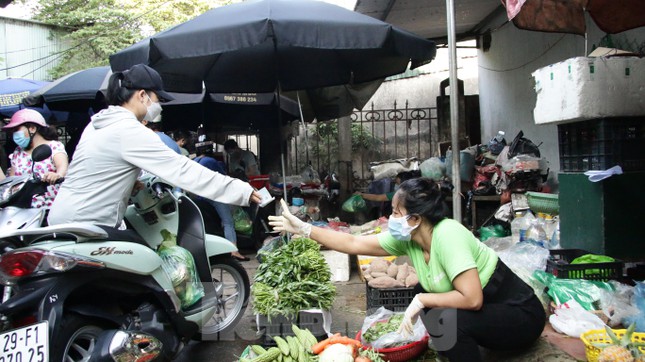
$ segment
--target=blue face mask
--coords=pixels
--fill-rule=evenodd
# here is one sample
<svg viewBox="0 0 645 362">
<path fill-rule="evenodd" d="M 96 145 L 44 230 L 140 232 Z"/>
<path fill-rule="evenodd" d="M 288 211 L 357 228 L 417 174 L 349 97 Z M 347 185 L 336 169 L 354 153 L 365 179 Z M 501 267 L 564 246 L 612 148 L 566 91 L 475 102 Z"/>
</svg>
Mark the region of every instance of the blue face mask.
<svg viewBox="0 0 645 362">
<path fill-rule="evenodd" d="M 390 215 L 388 222 L 388 230 L 392 236 L 396 239 L 400 241 L 409 241 L 411 238 L 411 232 L 418 227 L 418 225 L 410 226 L 407 221 L 409 217 L 409 215 L 402 216 L 398 218 Z"/>
<path fill-rule="evenodd" d="M 14 142 L 21 148 L 26 150 L 29 146 L 31 142 L 31 137 L 29 137 L 25 136 L 24 131 L 20 130 L 14 132 L 12 137 Z"/>
</svg>

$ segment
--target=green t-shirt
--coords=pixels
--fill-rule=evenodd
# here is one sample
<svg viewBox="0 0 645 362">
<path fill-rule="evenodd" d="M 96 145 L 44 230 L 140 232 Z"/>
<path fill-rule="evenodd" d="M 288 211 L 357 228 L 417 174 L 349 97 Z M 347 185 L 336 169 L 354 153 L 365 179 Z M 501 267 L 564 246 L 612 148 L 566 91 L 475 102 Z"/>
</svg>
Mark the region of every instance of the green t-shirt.
<svg viewBox="0 0 645 362">
<path fill-rule="evenodd" d="M 444 219 L 434 227 L 429 262 L 425 262 L 422 248 L 414 241 L 400 241 L 393 238 L 389 232 L 380 233 L 377 237 L 382 248 L 393 255 L 408 255 L 417 272 L 418 279 L 423 288 L 428 292 L 440 293 L 454 290 L 452 283 L 455 277 L 465 271 L 477 267 L 482 287 L 486 286 L 496 267 L 498 258 L 495 252 L 477 239 L 468 229 L 458 222 L 452 219 Z"/>
<path fill-rule="evenodd" d="M 392 192 L 385 193 L 387 200 L 391 201 L 393 198 L 393 197 L 396 192 L 394 191 Z"/>
</svg>

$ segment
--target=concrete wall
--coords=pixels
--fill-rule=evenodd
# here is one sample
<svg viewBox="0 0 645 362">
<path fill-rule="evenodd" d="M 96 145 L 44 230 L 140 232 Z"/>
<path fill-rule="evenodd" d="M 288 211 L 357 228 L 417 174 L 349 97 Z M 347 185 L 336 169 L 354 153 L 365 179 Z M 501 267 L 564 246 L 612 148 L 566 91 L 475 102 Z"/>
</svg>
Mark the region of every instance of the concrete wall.
<svg viewBox="0 0 645 362">
<path fill-rule="evenodd" d="M 419 75 L 415 77 L 402 77 L 384 82 L 366 106 L 365 109 L 369 109 L 374 102 L 374 109 L 392 108 L 395 100 L 398 107 L 404 107 L 407 99 L 409 107 L 436 107 L 436 98 L 440 93 L 440 82 L 449 77 L 448 71 L 449 67 L 449 57 L 447 49 L 442 48 L 437 50 L 437 56 L 431 63 L 415 70 Z M 465 95 L 478 94 L 477 63 L 477 50 L 473 48 L 458 49 L 458 78 L 464 81 Z M 474 47 L 476 42 L 470 42 L 463 43 L 464 46 Z"/>
<path fill-rule="evenodd" d="M 482 140 L 490 139 L 500 130 L 506 131 L 508 142 L 521 130 L 536 144 L 542 143 L 540 149 L 542 154 L 549 162 L 553 179 L 559 170 L 557 125 L 535 125 L 533 115 L 536 98 L 534 87 L 534 80 L 531 73 L 540 68 L 569 58 L 588 54 L 600 41 L 604 34 L 593 25 L 593 21 L 588 17 L 588 38 L 585 49 L 585 38 L 577 35 L 551 34 L 517 29 L 512 23 L 507 23 L 492 33 L 490 49 L 486 50 L 480 49 L 478 54 L 479 64 L 479 85 Z M 612 36 L 620 43 L 645 44 L 645 29 L 639 29 Z M 504 14 L 491 22 L 491 29 L 507 20 Z"/>
</svg>

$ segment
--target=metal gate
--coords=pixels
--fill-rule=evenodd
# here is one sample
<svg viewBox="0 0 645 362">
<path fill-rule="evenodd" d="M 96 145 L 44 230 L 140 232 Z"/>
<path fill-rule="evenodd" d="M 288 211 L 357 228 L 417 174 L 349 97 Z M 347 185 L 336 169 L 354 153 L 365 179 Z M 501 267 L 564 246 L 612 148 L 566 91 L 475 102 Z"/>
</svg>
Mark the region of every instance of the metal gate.
<svg viewBox="0 0 645 362">
<path fill-rule="evenodd" d="M 352 164 L 343 165 L 338 159 L 338 134 L 337 121 L 315 122 L 304 126 L 300 124 L 297 136 L 292 138 L 289 143 L 289 174 L 298 174 L 309 163 L 322 177 L 330 172 L 339 171 L 340 167 L 350 167 L 354 177 L 354 189 L 365 189 L 371 180 L 370 162 L 415 157 L 422 161 L 437 154 L 437 111 L 435 107 L 410 108 L 407 99 L 404 107 L 400 109 L 395 101 L 391 109 L 375 109 L 373 102 L 370 109 L 355 112 L 351 115 L 352 123 Z"/>
</svg>

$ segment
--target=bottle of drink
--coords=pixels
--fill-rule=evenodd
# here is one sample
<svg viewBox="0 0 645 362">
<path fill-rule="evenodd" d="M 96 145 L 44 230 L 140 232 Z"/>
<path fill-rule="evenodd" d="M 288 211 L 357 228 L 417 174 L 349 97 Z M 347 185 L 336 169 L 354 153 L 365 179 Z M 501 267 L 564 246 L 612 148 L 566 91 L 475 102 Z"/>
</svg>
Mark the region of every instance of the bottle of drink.
<svg viewBox="0 0 645 362">
<path fill-rule="evenodd" d="M 526 232 L 525 237 L 527 241 L 530 241 L 542 246 L 547 246 L 548 242 L 547 236 L 545 231 L 541 224 L 540 220 L 536 218 L 532 220 L 530 225 Z"/>
<path fill-rule="evenodd" d="M 520 222 L 519 233 L 520 237 L 519 238 L 519 242 L 529 241 L 527 240 L 526 234 L 533 220 L 535 220 L 535 216 L 533 215 L 531 211 L 526 211 L 526 212 Z"/>
<path fill-rule="evenodd" d="M 520 239 L 520 230 L 522 219 L 525 215 L 521 212 L 516 212 L 514 218 L 511 223 L 511 233 L 513 244 L 519 243 Z"/>
<path fill-rule="evenodd" d="M 549 245 L 549 249 L 561 249 L 560 240 L 560 232 L 559 225 L 560 227 L 559 218 L 556 216 L 554 219 L 553 232 L 551 236 L 550 235 Z"/>
</svg>

